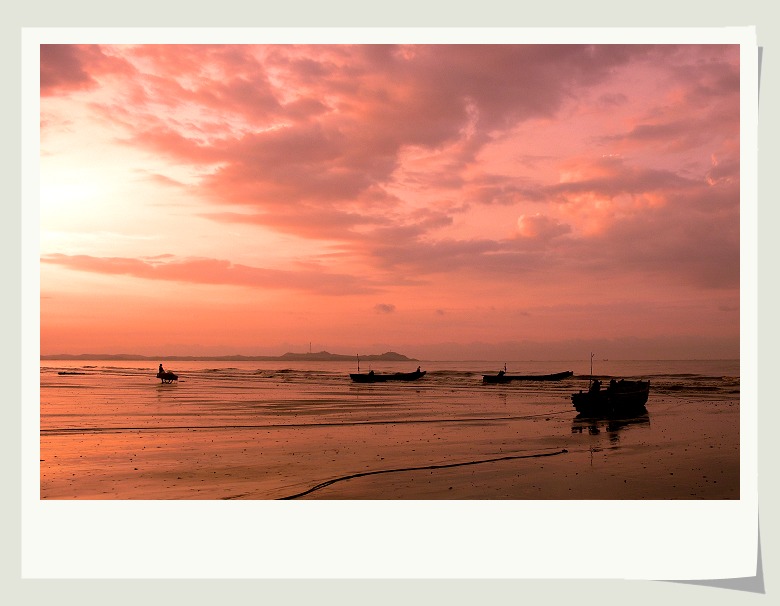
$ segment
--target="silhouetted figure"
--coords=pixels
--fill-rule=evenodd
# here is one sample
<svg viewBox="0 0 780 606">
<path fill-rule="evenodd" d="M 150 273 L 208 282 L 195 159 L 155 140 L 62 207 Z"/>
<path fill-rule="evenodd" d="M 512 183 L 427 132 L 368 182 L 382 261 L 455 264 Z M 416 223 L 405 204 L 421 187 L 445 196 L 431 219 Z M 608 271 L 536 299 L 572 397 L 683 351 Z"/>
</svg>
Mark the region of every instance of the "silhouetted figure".
<svg viewBox="0 0 780 606">
<path fill-rule="evenodd" d="M 417 372 L 419 373 L 421 370 L 420 366 L 419 365 L 417 369 L 416 373 Z"/>
<path fill-rule="evenodd" d="M 165 372 L 162 364 L 159 365 L 158 374 L 163 374 Z"/>
<path fill-rule="evenodd" d="M 601 382 L 598 380 L 594 380 L 591 386 L 590 390 L 593 394 L 599 392 L 601 386 Z"/>
</svg>

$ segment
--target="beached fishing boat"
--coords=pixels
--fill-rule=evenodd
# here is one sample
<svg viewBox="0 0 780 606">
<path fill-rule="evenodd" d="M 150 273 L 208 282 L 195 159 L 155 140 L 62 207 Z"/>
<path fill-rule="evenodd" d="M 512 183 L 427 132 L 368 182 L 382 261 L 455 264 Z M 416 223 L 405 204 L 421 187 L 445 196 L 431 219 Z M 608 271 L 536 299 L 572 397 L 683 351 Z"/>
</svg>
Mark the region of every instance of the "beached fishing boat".
<svg viewBox="0 0 780 606">
<path fill-rule="evenodd" d="M 367 373 L 351 373 L 350 376 L 353 382 L 364 383 L 372 383 L 394 381 L 413 381 L 419 379 L 425 375 L 427 371 L 422 371 L 418 368 L 416 371 L 407 373 L 400 373 L 402 372 L 384 374 L 376 373 L 372 370 Z"/>
<path fill-rule="evenodd" d="M 600 380 L 594 380 L 587 391 L 581 391 L 571 396 L 574 407 L 580 414 L 594 416 L 626 416 L 645 413 L 649 396 L 650 382 L 638 380 L 618 380 L 612 379 L 606 389 L 602 389 Z"/>
<path fill-rule="evenodd" d="M 572 376 L 574 371 L 566 371 L 548 374 L 526 375 L 509 375 L 504 371 L 500 371 L 495 375 L 483 375 L 483 383 L 495 384 L 496 383 L 507 383 L 513 381 L 558 381 Z"/>
<path fill-rule="evenodd" d="M 178 380 L 178 376 L 172 372 L 168 371 L 163 371 L 157 373 L 156 377 L 161 379 L 161 383 L 172 383 Z"/>
</svg>

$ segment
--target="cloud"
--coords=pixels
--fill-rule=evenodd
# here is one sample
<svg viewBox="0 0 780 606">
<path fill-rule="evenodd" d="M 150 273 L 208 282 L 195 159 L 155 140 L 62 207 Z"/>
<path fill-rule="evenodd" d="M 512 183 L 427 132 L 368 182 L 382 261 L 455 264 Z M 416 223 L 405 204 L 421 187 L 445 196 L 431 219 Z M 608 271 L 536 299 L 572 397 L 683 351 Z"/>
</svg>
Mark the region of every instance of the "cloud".
<svg viewBox="0 0 780 606">
<path fill-rule="evenodd" d="M 479 204 L 511 206 L 530 201 L 544 201 L 546 198 L 541 184 L 525 182 L 510 177 L 495 175 L 485 175 L 473 180 L 464 188 L 469 201 Z"/>
<path fill-rule="evenodd" d="M 543 240 L 548 240 L 571 231 L 570 226 L 563 224 L 552 218 L 537 213 L 531 216 L 521 215 L 518 219 L 517 225 L 519 237 Z"/>
<path fill-rule="evenodd" d="M 467 271 L 472 276 L 500 276 L 519 278 L 542 272 L 560 278 L 567 272 L 615 274 L 637 273 L 646 279 L 671 284 L 680 282 L 707 289 L 733 289 L 739 286 L 739 165 L 732 160 L 720 163 L 714 158 L 709 167 L 696 176 L 683 176 L 671 170 L 634 166 L 627 159 L 611 157 L 575 157 L 563 163 L 568 175 L 566 181 L 538 188 L 533 204 L 546 200 L 546 212 L 523 213 L 518 220 L 515 238 L 430 239 L 424 230 L 403 232 L 395 230 L 392 237 L 381 237 L 382 230 L 376 230 L 377 237 L 362 243 L 366 254 L 381 267 L 419 276 Z"/>
<path fill-rule="evenodd" d="M 357 230 L 365 226 L 390 225 L 390 220 L 380 216 L 371 216 L 334 210 L 326 211 L 316 207 L 298 207 L 287 212 L 283 208 L 275 213 L 244 213 L 226 212 L 201 214 L 204 218 L 221 223 L 255 224 L 274 229 L 280 232 L 311 239 L 347 241 L 363 238 Z"/>
<path fill-rule="evenodd" d="M 71 45 L 43 44 L 40 47 L 40 60 L 41 64 L 40 79 L 40 86 L 41 94 L 45 96 L 63 90 L 75 90 L 96 86 L 97 82 L 85 69 L 82 64 L 81 57 L 85 51 L 81 48 Z"/>
<path fill-rule="evenodd" d="M 63 266 L 69 269 L 97 274 L 129 276 L 142 279 L 216 285 L 295 290 L 324 295 L 340 295 L 374 293 L 379 289 L 368 280 L 343 274 L 328 273 L 318 268 L 306 268 L 299 270 L 274 270 L 231 263 L 227 260 L 203 258 L 176 258 L 166 255 L 144 258 L 100 257 L 77 255 L 49 254 L 42 257 L 40 262 Z"/>
<path fill-rule="evenodd" d="M 610 92 L 600 95 L 597 101 L 600 107 L 606 108 L 622 106 L 628 103 L 628 96 L 622 93 L 614 93 Z"/>
<path fill-rule="evenodd" d="M 724 130 L 729 127 L 733 129 L 733 134 L 737 134 L 739 127 L 738 119 L 725 122 L 718 117 L 718 128 L 712 129 L 713 119 L 709 116 L 705 119 L 687 116 L 678 120 L 660 119 L 635 124 L 628 132 L 598 138 L 601 143 L 618 144 L 625 154 L 627 149 L 647 149 L 648 145 L 658 150 L 677 151 L 694 149 L 711 142 L 715 145 L 723 136 Z"/>
<path fill-rule="evenodd" d="M 521 275 L 558 268 L 606 268 L 616 271 L 622 261 L 641 274 L 721 287 L 738 282 L 739 140 L 739 47 L 698 45 L 351 45 L 160 45 L 114 46 L 55 46 L 42 50 L 41 73 L 43 95 L 91 90 L 90 111 L 124 131 L 122 143 L 202 176 L 190 191 L 212 205 L 202 216 L 214 222 L 258 225 L 302 238 L 331 241 L 335 249 L 380 273 L 386 285 L 442 273 L 470 272 L 472 276 Z M 273 271 L 213 259 L 201 262 L 182 259 L 155 266 L 146 261 L 62 258 L 57 262 L 104 272 L 123 272 L 152 279 L 176 275 L 185 280 L 285 287 L 321 292 L 342 287 L 349 293 L 379 287 L 348 275 Z M 154 173 L 160 184 L 176 180 L 162 168 Z M 493 226 L 483 212 L 487 206 L 498 215 Z M 534 134 L 556 132 L 551 145 Z M 469 233 L 468 222 L 476 220 L 482 227 Z M 511 222 L 500 223 L 503 209 Z"/>
<path fill-rule="evenodd" d="M 535 117 L 551 117 L 579 86 L 592 86 L 608 77 L 613 68 L 644 52 L 643 47 L 626 46 L 526 45 L 432 45 L 283 46 L 143 45 L 90 47 L 70 46 L 54 48 L 42 58 L 42 74 L 74 87 L 88 85 L 112 92 L 112 97 L 92 104 L 114 122 L 126 122 L 129 144 L 167 155 L 172 161 L 213 165 L 216 169 L 203 179 L 201 192 L 216 204 L 244 204 L 259 210 L 275 212 L 274 207 L 291 202 L 328 206 L 358 202 L 370 206 L 391 204 L 393 199 L 384 192 L 398 166 L 402 151 L 414 147 L 436 150 L 459 142 L 460 156 L 451 168 L 466 167 L 496 131 Z"/>
<path fill-rule="evenodd" d="M 680 175 L 674 171 L 633 165 L 619 157 L 602 157 L 597 158 L 587 157 L 578 157 L 567 159 L 561 166 L 562 172 L 567 176 L 559 183 L 547 186 L 542 190 L 549 198 L 556 197 L 562 198 L 583 193 L 598 193 L 599 195 L 612 197 L 623 193 L 637 194 L 678 190 L 699 186 L 701 182 Z"/>
<path fill-rule="evenodd" d="M 103 78 L 126 78 L 132 74 L 133 68 L 122 59 L 117 59 L 105 54 L 99 45 L 40 44 L 40 90 L 43 97 L 59 94 L 67 94 L 82 90 L 99 88 Z"/>
<path fill-rule="evenodd" d="M 595 161 L 573 160 L 569 163 L 582 169 L 578 178 L 546 188 L 545 193 L 558 202 L 572 231 L 567 237 L 556 240 L 558 252 L 574 266 L 588 263 L 618 271 L 638 271 L 649 277 L 663 276 L 706 288 L 737 288 L 739 284 L 739 166 L 731 159 L 722 165 L 715 163 L 706 172 L 684 177 L 672 171 L 633 166 L 621 158 L 605 158 Z"/>
<path fill-rule="evenodd" d="M 374 306 L 374 308 L 377 313 L 384 314 L 390 314 L 396 311 L 396 307 L 394 304 L 381 303 Z"/>
</svg>

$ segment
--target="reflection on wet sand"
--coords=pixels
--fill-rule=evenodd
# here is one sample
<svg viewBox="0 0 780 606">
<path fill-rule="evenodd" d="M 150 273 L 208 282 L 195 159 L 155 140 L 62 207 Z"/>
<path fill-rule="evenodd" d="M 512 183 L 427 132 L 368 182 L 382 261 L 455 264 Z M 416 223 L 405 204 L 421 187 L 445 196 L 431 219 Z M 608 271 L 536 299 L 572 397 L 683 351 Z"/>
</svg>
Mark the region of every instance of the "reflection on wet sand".
<svg viewBox="0 0 780 606">
<path fill-rule="evenodd" d="M 590 435 L 599 435 L 605 430 L 609 436 L 611 442 L 618 442 L 620 431 L 633 426 L 650 426 L 650 420 L 648 412 L 635 417 L 625 418 L 593 417 L 580 414 L 573 419 L 571 430 L 572 434 L 580 434 L 586 431 Z"/>
</svg>

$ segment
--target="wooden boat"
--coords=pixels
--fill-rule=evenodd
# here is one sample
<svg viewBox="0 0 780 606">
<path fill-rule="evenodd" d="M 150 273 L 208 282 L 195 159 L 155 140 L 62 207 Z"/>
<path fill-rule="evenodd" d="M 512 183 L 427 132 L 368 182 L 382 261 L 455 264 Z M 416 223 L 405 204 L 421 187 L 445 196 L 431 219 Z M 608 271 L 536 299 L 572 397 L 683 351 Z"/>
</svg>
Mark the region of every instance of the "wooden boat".
<svg viewBox="0 0 780 606">
<path fill-rule="evenodd" d="M 372 370 L 367 373 L 351 373 L 350 376 L 353 382 L 364 383 L 372 383 L 394 381 L 414 381 L 424 376 L 427 371 L 422 371 L 418 368 L 416 371 L 407 373 L 400 373 L 402 372 L 384 374 L 376 373 Z"/>
<path fill-rule="evenodd" d="M 168 371 L 158 372 L 156 376 L 158 378 L 160 378 L 162 383 L 172 383 L 178 380 L 178 376 L 172 372 Z"/>
<path fill-rule="evenodd" d="M 499 371 L 498 375 L 483 375 L 483 383 L 495 384 L 498 383 L 507 383 L 513 381 L 558 381 L 572 376 L 574 371 L 565 371 L 551 374 L 533 375 L 510 375 L 503 371 Z"/>
<path fill-rule="evenodd" d="M 650 381 L 618 380 L 612 379 L 606 389 L 602 390 L 600 381 L 595 380 L 588 391 L 581 391 L 571 396 L 574 407 L 581 415 L 594 416 L 627 416 L 641 414 L 646 412 L 646 404 L 649 397 Z"/>
</svg>

